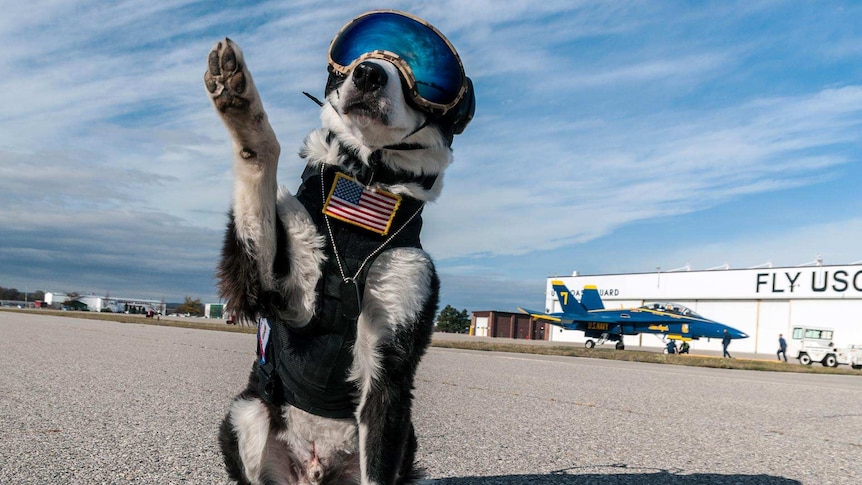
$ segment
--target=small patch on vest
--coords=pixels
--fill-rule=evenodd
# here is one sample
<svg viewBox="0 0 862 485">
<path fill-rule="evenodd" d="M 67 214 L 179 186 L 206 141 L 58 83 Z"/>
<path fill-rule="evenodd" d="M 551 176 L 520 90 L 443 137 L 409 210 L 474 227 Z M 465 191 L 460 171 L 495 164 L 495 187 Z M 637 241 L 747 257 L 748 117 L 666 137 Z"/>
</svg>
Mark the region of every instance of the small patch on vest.
<svg viewBox="0 0 862 485">
<path fill-rule="evenodd" d="M 369 188 L 359 183 L 353 178 L 338 172 L 323 208 L 323 213 L 334 218 L 369 230 L 385 236 L 389 231 L 397 210 L 401 202 L 401 196 L 382 190 Z"/>
<path fill-rule="evenodd" d="M 266 361 L 266 350 L 270 335 L 270 326 L 266 318 L 260 318 L 258 325 L 258 339 L 259 347 L 260 363 L 265 365 Z"/>
</svg>

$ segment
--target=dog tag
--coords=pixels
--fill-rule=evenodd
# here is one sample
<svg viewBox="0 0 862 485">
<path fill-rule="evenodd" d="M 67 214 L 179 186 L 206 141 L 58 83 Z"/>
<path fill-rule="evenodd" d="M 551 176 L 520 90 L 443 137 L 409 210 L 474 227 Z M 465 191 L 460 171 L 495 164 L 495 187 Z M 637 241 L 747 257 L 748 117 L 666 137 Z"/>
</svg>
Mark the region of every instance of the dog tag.
<svg viewBox="0 0 862 485">
<path fill-rule="evenodd" d="M 354 279 L 344 279 L 341 285 L 341 297 L 342 313 L 344 317 L 354 321 L 358 318 L 361 311 L 361 299 L 358 286 Z"/>
</svg>

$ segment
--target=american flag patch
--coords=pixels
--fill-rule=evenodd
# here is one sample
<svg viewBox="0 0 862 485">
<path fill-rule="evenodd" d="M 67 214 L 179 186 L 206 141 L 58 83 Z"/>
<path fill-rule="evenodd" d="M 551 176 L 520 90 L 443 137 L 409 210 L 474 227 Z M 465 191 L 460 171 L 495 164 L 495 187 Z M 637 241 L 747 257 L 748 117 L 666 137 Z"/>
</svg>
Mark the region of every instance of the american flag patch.
<svg viewBox="0 0 862 485">
<path fill-rule="evenodd" d="M 323 209 L 324 214 L 332 217 L 367 229 L 382 235 L 386 235 L 401 201 L 401 196 L 380 190 L 371 190 L 358 183 L 352 178 L 341 173 L 336 173 L 336 177 Z"/>
</svg>

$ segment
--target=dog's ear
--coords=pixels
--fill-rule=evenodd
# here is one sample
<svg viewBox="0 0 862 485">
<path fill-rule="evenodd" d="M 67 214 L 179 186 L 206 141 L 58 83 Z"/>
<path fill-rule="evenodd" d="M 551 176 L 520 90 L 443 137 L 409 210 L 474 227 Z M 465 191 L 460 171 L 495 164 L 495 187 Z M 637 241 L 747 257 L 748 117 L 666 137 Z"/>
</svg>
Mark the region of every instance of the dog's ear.
<svg viewBox="0 0 862 485">
<path fill-rule="evenodd" d="M 452 108 L 443 115 L 433 121 L 441 129 L 449 144 L 451 146 L 454 136 L 462 133 L 474 116 L 475 108 L 475 95 L 472 80 L 467 76 L 466 81 L 467 87 L 464 95 L 460 101 Z"/>
<path fill-rule="evenodd" d="M 466 76 L 466 90 L 460 101 L 452 108 L 439 118 L 436 122 L 448 137 L 450 145 L 454 136 L 461 134 L 472 119 L 475 111 L 475 95 L 472 80 Z"/>
<path fill-rule="evenodd" d="M 452 121 L 451 125 L 453 134 L 457 135 L 461 134 L 472 119 L 475 111 L 475 95 L 472 80 L 466 76 L 467 89 L 464 95 L 457 105 L 450 110 L 446 117 L 452 116 Z"/>
</svg>

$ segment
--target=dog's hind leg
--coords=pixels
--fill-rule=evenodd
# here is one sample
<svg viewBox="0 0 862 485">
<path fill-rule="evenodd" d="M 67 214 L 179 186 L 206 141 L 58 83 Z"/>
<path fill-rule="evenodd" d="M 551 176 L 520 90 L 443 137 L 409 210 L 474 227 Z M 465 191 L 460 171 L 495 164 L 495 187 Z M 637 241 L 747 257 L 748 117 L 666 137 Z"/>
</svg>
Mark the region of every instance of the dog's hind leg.
<svg viewBox="0 0 862 485">
<path fill-rule="evenodd" d="M 257 398 L 249 398 L 245 399 L 238 397 L 232 404 L 228 413 L 222 423 L 219 434 L 219 439 L 229 476 L 240 484 L 258 483 L 263 463 L 266 446 L 270 436 L 270 418 L 265 404 Z"/>
<path fill-rule="evenodd" d="M 357 411 L 362 481 L 363 485 L 382 485 L 412 483 L 419 478 L 414 465 L 416 442 L 411 417 L 412 395 L 415 373 L 420 360 L 430 342 L 438 300 L 439 283 L 433 264 L 427 254 L 417 249 L 394 249 L 382 253 L 369 270 L 361 315 L 359 319 L 352 374 L 360 389 L 360 401 Z"/>
</svg>

